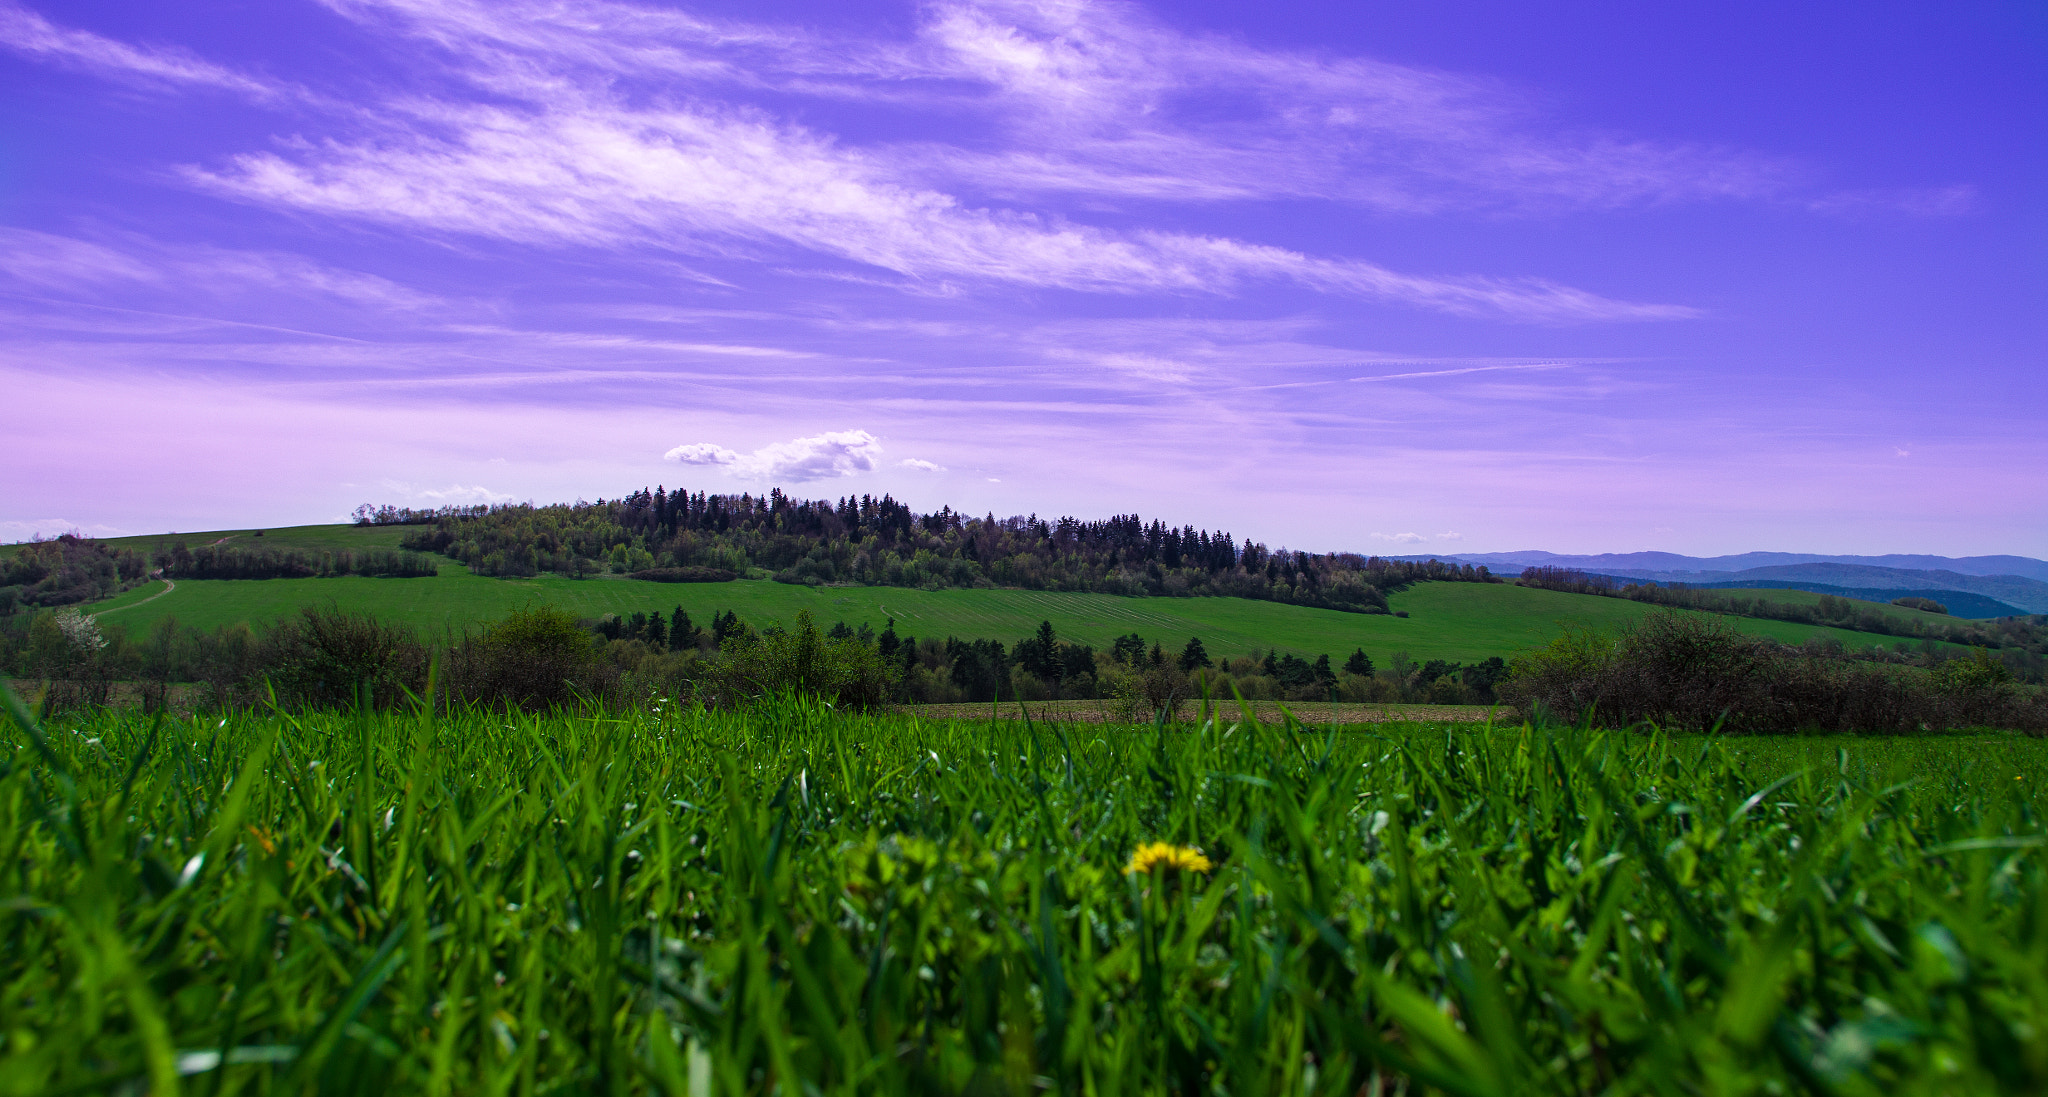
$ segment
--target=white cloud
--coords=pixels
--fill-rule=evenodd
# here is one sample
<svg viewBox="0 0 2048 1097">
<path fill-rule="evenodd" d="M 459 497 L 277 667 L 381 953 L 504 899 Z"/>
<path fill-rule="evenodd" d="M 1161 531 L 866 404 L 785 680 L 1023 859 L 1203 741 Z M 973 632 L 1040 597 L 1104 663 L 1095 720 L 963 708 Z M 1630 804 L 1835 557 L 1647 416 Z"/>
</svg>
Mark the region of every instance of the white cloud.
<svg viewBox="0 0 2048 1097">
<path fill-rule="evenodd" d="M 0 44 L 26 55 L 42 57 L 119 78 L 146 80 L 150 82 L 205 86 L 235 92 L 261 99 L 272 99 L 286 92 L 284 87 L 241 74 L 174 49 L 132 46 L 85 31 L 55 26 L 40 15 L 10 3 L 0 2 Z"/>
<path fill-rule="evenodd" d="M 753 480 L 797 483 L 857 475 L 875 470 L 882 447 L 877 439 L 865 430 L 826 433 L 765 446 L 746 455 L 712 443 L 694 443 L 677 446 L 664 454 L 665 459 L 683 464 L 719 468 L 731 476 Z"/>
<path fill-rule="evenodd" d="M 216 192 L 281 207 L 533 244 L 629 249 L 688 278 L 726 283 L 675 264 L 678 254 L 785 262 L 788 249 L 895 273 L 906 292 L 954 295 L 973 282 L 1125 294 L 1231 294 L 1267 282 L 1436 310 L 1551 322 L 1659 320 L 1697 316 L 1689 307 L 1620 301 L 1538 279 L 1400 273 L 1355 256 L 1318 256 L 1207 232 L 1166 232 L 1075 223 L 1041 201 L 1055 194 L 1197 202 L 1309 198 L 1414 214 L 1453 209 L 1539 211 L 1714 200 L 1800 201 L 1813 193 L 1801 168 L 1750 153 L 1571 130 L 1532 112 L 1527 93 L 1495 82 L 1323 52 L 1285 52 L 1169 27 L 1135 4 L 1078 0 L 931 0 L 912 38 L 887 39 L 714 19 L 649 5 L 591 0 L 326 0 L 331 10 L 365 25 L 418 80 L 382 99 L 358 89 L 326 99 L 171 50 L 125 44 L 67 27 L 0 0 L 0 44 L 111 74 L 290 97 L 331 116 L 326 132 L 186 170 L 186 177 Z M 854 99 L 944 120 L 926 131 L 958 133 L 950 142 L 852 139 L 744 103 L 769 91 L 778 103 Z M 1806 204 L 1823 212 L 1878 206 L 1946 215 L 1970 208 L 1967 186 L 1825 195 Z M 859 271 L 810 270 L 816 276 L 860 280 Z"/>
<path fill-rule="evenodd" d="M 467 505 L 511 502 L 516 498 L 512 494 L 494 491 L 484 486 L 453 484 L 445 488 L 425 488 L 401 481 L 387 479 L 380 482 L 386 490 L 396 493 L 409 501 L 422 501 L 438 505 Z"/>
<path fill-rule="evenodd" d="M 1356 258 L 1322 257 L 1223 236 L 1075 224 L 1052 211 L 998 206 L 945 189 L 963 180 L 959 153 L 919 145 L 854 144 L 749 107 L 721 104 L 718 85 L 771 83 L 802 94 L 898 94 L 905 83 L 921 88 L 936 110 L 992 113 L 1013 147 L 992 170 L 1005 179 L 1031 175 L 1015 157 L 1053 157 L 1038 175 L 1271 179 L 1275 149 L 1193 131 L 1114 138 L 1117 151 L 1078 171 L 1075 133 L 1167 94 L 1207 95 L 1200 74 L 1229 69 L 1284 100 L 1310 68 L 1140 25 L 1124 8 L 1070 3 L 1053 25 L 1037 9 L 965 4 L 940 5 L 923 47 L 813 39 L 619 4 L 579 4 L 573 16 L 555 5 L 352 1 L 339 10 L 426 45 L 436 65 L 471 87 L 389 101 L 379 111 L 350 113 L 356 133 L 232 157 L 224 166 L 186 169 L 187 178 L 216 192 L 283 207 L 525 243 L 764 258 L 789 247 L 902 275 L 914 292 L 957 292 L 955 280 L 1110 293 L 1235 293 L 1262 281 L 1457 313 L 1488 313 L 1541 321 L 1672 319 L 1692 310 L 1619 301 L 1539 280 L 1405 274 Z M 1325 97 L 1356 102 L 1358 83 L 1323 79 Z M 1302 148 L 1322 148 L 1331 137 L 1321 132 L 1296 136 Z M 1277 101 L 1262 108 L 1292 118 L 1302 105 Z M 1046 111 L 1083 120 L 1045 130 Z M 1379 91 L 1389 110 L 1418 98 Z M 1148 163 L 1122 164 L 1132 149 L 1147 149 Z M 1462 131 L 1443 142 L 1466 149 L 1474 135 Z M 1348 180 L 1357 165 L 1342 164 L 1327 173 Z M 1297 186 L 1293 196 L 1342 197 Z M 1396 84 L 1422 77 L 1394 68 Z"/>
<path fill-rule="evenodd" d="M 1455 313 L 1497 313 L 1531 321 L 1650 320 L 1691 316 L 1690 308 L 1618 301 L 1541 280 L 1410 275 L 1356 259 L 1330 259 L 1228 238 L 1153 231 L 1114 231 L 1031 212 L 971 207 L 949 194 L 899 179 L 884 160 L 841 147 L 823 136 L 744 113 L 682 108 L 650 110 L 604 101 L 597 91 L 579 103 L 574 93 L 550 84 L 546 102 L 529 111 L 455 106 L 420 112 L 402 133 L 294 152 L 243 154 L 225 171 L 190 170 L 189 177 L 210 189 L 286 207 L 531 243 L 615 247 L 648 243 L 680 253 L 753 252 L 765 245 L 793 246 L 938 285 L 954 278 L 1106 293 L 1233 293 L 1259 282 L 1282 281 L 1337 295 L 1388 300 Z"/>
<path fill-rule="evenodd" d="M 938 473 L 947 471 L 945 467 L 927 460 L 910 458 L 897 462 L 899 467 L 913 470 Z"/>
<path fill-rule="evenodd" d="M 1903 213 L 1925 217 L 1955 217 L 1972 213 L 1980 204 L 1978 190 L 1970 184 L 1930 188 L 1884 188 L 1844 191 L 1826 195 L 1808 202 L 1807 208 L 1819 213 L 1850 217 L 1874 213 Z"/>
<path fill-rule="evenodd" d="M 178 244 L 130 233 L 106 233 L 94 241 L 0 225 L 0 277 L 23 288 L 71 293 L 91 292 L 113 284 L 142 285 L 202 293 L 221 298 L 244 298 L 260 290 L 281 290 L 303 297 L 321 297 L 382 310 L 421 308 L 437 299 L 375 275 L 331 267 L 288 253 Z"/>
<path fill-rule="evenodd" d="M 1401 544 L 1412 544 L 1426 542 L 1428 538 L 1417 533 L 1411 532 L 1405 532 L 1394 534 L 1379 532 L 1374 532 L 1369 535 L 1371 539 Z"/>
<path fill-rule="evenodd" d="M 114 537 L 130 535 L 131 531 L 102 524 L 81 524 L 62 518 L 43 518 L 19 520 L 0 520 L 0 542 L 26 541 L 39 538 L 48 540 L 66 534 L 74 534 L 87 537 Z"/>
<path fill-rule="evenodd" d="M 1442 541 L 1460 541 L 1464 539 L 1463 534 L 1456 531 L 1445 531 L 1436 535 L 1436 539 Z"/>
<path fill-rule="evenodd" d="M 1694 199 L 1767 197 L 1786 189 L 1798 172 L 1786 165 L 1726 150 L 1664 145 L 1594 133 L 1552 133 L 1524 107 L 1527 97 L 1496 83 L 1359 58 L 1262 50 L 1220 37 L 1185 34 L 1158 23 L 1133 4 L 1080 2 L 1044 4 L 1015 0 L 953 0 L 932 5 L 923 36 L 934 48 L 932 65 L 991 88 L 1017 147 L 991 153 L 932 148 L 934 163 L 999 191 L 1047 190 L 1183 200 L 1315 197 L 1408 212 L 1470 207 L 1601 206 Z"/>
<path fill-rule="evenodd" d="M 1485 372 L 1539 370 L 1553 370 L 1569 368 L 1570 363 L 1555 362 L 1470 365 L 1385 374 L 1357 376 L 1347 379 L 1352 382 L 1376 382 L 1446 376 L 1454 376 Z"/>
<path fill-rule="evenodd" d="M 1771 196 L 1797 180 L 1797 168 L 1735 151 L 1566 132 L 1529 111 L 1527 93 L 1499 83 L 1357 57 L 1260 49 L 1221 36 L 1185 33 L 1163 24 L 1138 4 L 1089 0 L 932 0 L 912 41 L 886 40 L 703 18 L 667 9 L 595 0 L 567 6 L 550 0 L 329 0 L 330 5 L 392 38 L 431 41 L 437 57 L 467 62 L 476 81 L 523 98 L 540 78 L 645 91 L 682 86 L 876 102 L 981 120 L 999 140 L 888 146 L 889 158 L 908 174 L 973 183 L 999 193 L 1058 192 L 1187 200 L 1312 197 L 1407 211 L 1479 206 L 1594 205 Z"/>
</svg>

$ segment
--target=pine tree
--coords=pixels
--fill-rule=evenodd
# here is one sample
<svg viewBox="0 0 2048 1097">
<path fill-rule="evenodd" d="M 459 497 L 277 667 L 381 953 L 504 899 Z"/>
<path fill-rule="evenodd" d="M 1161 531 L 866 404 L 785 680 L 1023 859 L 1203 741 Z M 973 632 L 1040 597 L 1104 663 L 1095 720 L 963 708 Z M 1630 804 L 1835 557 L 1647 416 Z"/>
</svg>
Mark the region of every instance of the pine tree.
<svg viewBox="0 0 2048 1097">
<path fill-rule="evenodd" d="M 1184 671 L 1191 672 L 1200 667 L 1209 667 L 1213 665 L 1213 661 L 1206 653 L 1199 637 L 1191 637 L 1188 643 L 1179 657 L 1179 666 Z"/>
<path fill-rule="evenodd" d="M 1370 678 L 1374 671 L 1372 660 L 1360 648 L 1354 651 L 1347 660 L 1343 668 L 1345 672 Z"/>
</svg>

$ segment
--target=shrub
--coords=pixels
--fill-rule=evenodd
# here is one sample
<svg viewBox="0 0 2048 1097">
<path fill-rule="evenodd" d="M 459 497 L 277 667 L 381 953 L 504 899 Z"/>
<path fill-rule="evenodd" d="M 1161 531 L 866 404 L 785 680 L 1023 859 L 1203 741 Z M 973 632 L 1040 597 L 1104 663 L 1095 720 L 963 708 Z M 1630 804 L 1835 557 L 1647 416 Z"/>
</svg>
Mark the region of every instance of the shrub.
<svg viewBox="0 0 2048 1097">
<path fill-rule="evenodd" d="M 451 696 L 492 707 L 516 708 L 537 711 L 572 705 L 580 699 L 609 697 L 619 682 L 618 668 L 599 663 L 593 638 L 569 613 L 552 607 L 519 609 L 477 635 L 466 636 L 448 652 L 447 681 Z"/>
<path fill-rule="evenodd" d="M 1907 608 L 1922 610 L 1928 612 L 1946 615 L 1949 611 L 1947 607 L 1941 603 L 1929 598 L 1916 596 L 1906 596 L 1893 599 L 1891 604 Z"/>
<path fill-rule="evenodd" d="M 656 582 L 675 583 L 726 582 L 734 581 L 738 577 L 735 572 L 719 568 L 694 566 L 643 569 L 630 573 L 629 578 Z"/>
<path fill-rule="evenodd" d="M 371 615 L 331 608 L 305 607 L 297 619 L 285 619 L 271 629 L 255 659 L 281 703 L 300 708 L 348 708 L 364 700 L 377 707 L 395 706 L 409 690 L 416 694 L 424 688 L 428 658 L 426 650 L 408 630 L 382 623 Z"/>
<path fill-rule="evenodd" d="M 881 707 L 890 697 L 901 669 L 885 660 L 874 646 L 856 638 L 830 639 L 821 634 L 807 610 L 798 612 L 795 628 L 758 634 L 746 629 L 728 635 L 722 643 L 719 658 L 704 663 L 704 675 L 695 683 L 698 699 L 713 705 L 731 705 L 779 693 L 816 696 L 850 708 L 865 710 Z"/>
<path fill-rule="evenodd" d="M 2013 685 L 2008 668 L 1980 649 L 1967 659 L 1952 660 L 1932 670 L 1851 660 L 1824 644 L 1800 650 L 1737 632 L 1716 618 L 1660 610 L 1613 640 L 1587 630 L 1569 630 L 1544 648 L 1517 660 L 1499 691 L 1505 700 L 1572 720 L 1595 719 L 1612 725 L 1648 721 L 1674 728 L 1760 732 L 1814 730 L 1849 732 L 1907 732 L 1965 726 L 1994 726 L 2033 731 L 2048 730 L 2048 705 L 2040 691 Z"/>
</svg>

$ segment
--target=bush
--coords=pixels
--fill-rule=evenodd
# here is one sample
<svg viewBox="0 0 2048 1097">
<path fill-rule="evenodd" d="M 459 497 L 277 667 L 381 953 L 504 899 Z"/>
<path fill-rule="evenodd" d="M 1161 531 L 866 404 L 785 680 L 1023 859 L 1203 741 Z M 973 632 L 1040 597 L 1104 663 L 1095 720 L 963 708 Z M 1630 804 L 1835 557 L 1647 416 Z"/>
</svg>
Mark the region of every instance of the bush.
<svg viewBox="0 0 2048 1097">
<path fill-rule="evenodd" d="M 729 582 L 739 578 L 735 572 L 719 568 L 695 566 L 644 569 L 630 573 L 629 578 L 656 582 L 675 583 Z"/>
<path fill-rule="evenodd" d="M 200 703 L 215 712 L 246 708 L 256 703 L 262 675 L 265 646 L 246 622 L 217 629 L 213 633 L 197 633 L 192 641 L 187 672 L 191 679 L 200 685 Z"/>
<path fill-rule="evenodd" d="M 1933 613 L 1946 615 L 1949 611 L 1947 607 L 1941 603 L 1930 598 L 1914 596 L 1906 596 L 1893 599 L 1891 604 L 1907 608 L 1911 608 Z"/>
<path fill-rule="evenodd" d="M 417 695 L 424 690 L 428 658 L 426 650 L 409 631 L 382 623 L 372 616 L 333 608 L 304 607 L 299 618 L 279 622 L 266 637 L 257 658 L 280 703 L 295 707 L 336 709 L 352 707 L 365 700 L 377 708 L 398 705 L 408 690 Z"/>
<path fill-rule="evenodd" d="M 569 613 L 552 607 L 517 610 L 478 635 L 466 636 L 447 653 L 447 687 L 452 697 L 488 706 L 539 711 L 570 706 L 583 699 L 609 698 L 616 690 L 620 676 L 617 668 L 599 663 L 594 639 Z"/>
<path fill-rule="evenodd" d="M 1981 650 L 1932 670 L 1852 660 L 1818 645 L 1802 651 L 1735 631 L 1716 618 L 1660 610 L 1613 640 L 1588 630 L 1569 630 L 1544 648 L 1517 660 L 1499 691 L 1504 700 L 1571 720 L 1623 725 L 1647 720 L 1665 727 L 1700 730 L 1718 725 L 1730 732 L 1822 731 L 1900 733 L 1965 726 L 1992 726 L 2038 732 L 2048 729 L 2048 703 L 2040 690 L 2015 686 L 2005 665 Z"/>
<path fill-rule="evenodd" d="M 856 638 L 832 639 L 821 634 L 807 610 L 798 612 L 795 628 L 758 634 L 744 629 L 725 637 L 718 659 L 704 663 L 705 675 L 696 682 L 697 698 L 711 705 L 733 705 L 780 692 L 820 697 L 846 707 L 863 710 L 879 708 L 889 700 L 900 670 L 884 659 L 875 647 Z"/>
</svg>

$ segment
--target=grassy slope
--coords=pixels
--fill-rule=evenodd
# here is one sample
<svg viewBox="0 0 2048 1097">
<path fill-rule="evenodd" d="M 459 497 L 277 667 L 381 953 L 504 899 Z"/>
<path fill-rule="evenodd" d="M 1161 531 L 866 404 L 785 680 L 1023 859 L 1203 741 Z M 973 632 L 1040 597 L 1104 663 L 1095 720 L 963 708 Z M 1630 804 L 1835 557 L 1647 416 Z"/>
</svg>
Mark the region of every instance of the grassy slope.
<svg viewBox="0 0 2048 1097">
<path fill-rule="evenodd" d="M 1770 588 L 1733 588 L 1725 590 L 1714 590 L 1709 593 L 1733 595 L 1748 598 L 1762 598 L 1782 603 L 1809 606 L 1817 605 L 1824 595 L 1819 592 Z M 1858 609 L 1874 606 L 1891 617 L 1939 625 L 1969 624 L 1969 619 L 1899 606 L 1883 602 L 1849 599 L 1858 603 Z"/>
<path fill-rule="evenodd" d="M 167 548 L 181 541 L 194 548 L 226 540 L 229 544 L 259 548 L 308 550 L 312 551 L 375 548 L 396 549 L 401 538 L 414 527 L 399 526 L 363 527 L 345 524 L 287 527 L 262 530 L 263 537 L 256 537 L 257 529 L 222 530 L 181 533 L 153 534 L 101 539 L 105 544 L 150 552 Z M 0 545 L 0 556 L 18 552 L 22 545 Z"/>
<path fill-rule="evenodd" d="M 930 591 L 877 587 L 810 588 L 750 580 L 718 584 L 660 584 L 621 579 L 572 580 L 550 574 L 531 580 L 484 579 L 448 562 L 433 579 L 187 580 L 166 596 L 155 582 L 91 607 L 134 635 L 172 614 L 184 625 L 202 627 L 273 620 L 308 604 L 332 602 L 435 633 L 493 619 L 524 605 L 553 604 L 585 616 L 682 607 L 701 623 L 728 608 L 755 622 L 786 621 L 807 608 L 822 625 L 841 620 L 880 626 L 892 615 L 903 634 L 1017 640 L 1048 619 L 1064 637 L 1102 646 L 1130 631 L 1177 648 L 1190 635 L 1200 636 L 1212 654 L 1237 654 L 1270 647 L 1339 657 L 1359 646 L 1379 660 L 1399 650 L 1419 659 L 1471 660 L 1542 644 L 1567 623 L 1609 630 L 1641 618 L 1650 608 L 1622 600 L 1500 585 L 1428 583 L 1394 595 L 1391 603 L 1411 617 L 1371 616 L 1237 599 L 1207 598 L 1173 599 L 1012 590 Z M 395 546 L 400 529 L 323 526 L 270 532 L 260 543 L 283 549 Z M 1816 633 L 1853 645 L 1895 641 L 1864 634 L 1771 621 L 1731 619 L 1740 629 L 1797 643 Z M 235 531 L 185 535 L 190 543 L 205 543 Z"/>
</svg>

